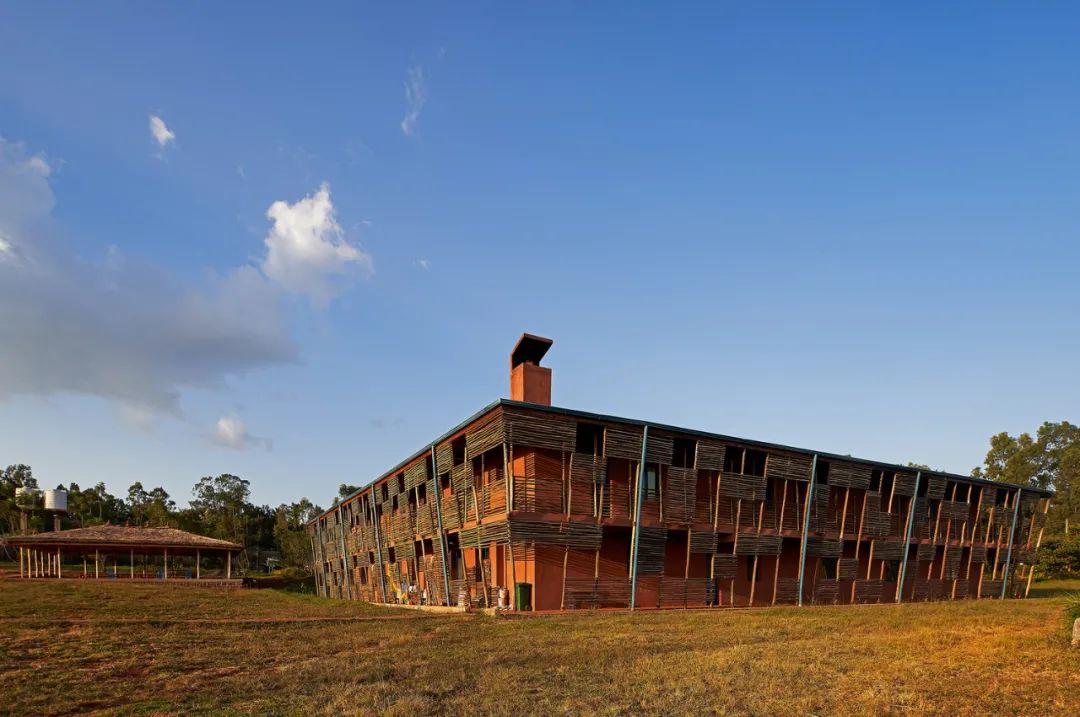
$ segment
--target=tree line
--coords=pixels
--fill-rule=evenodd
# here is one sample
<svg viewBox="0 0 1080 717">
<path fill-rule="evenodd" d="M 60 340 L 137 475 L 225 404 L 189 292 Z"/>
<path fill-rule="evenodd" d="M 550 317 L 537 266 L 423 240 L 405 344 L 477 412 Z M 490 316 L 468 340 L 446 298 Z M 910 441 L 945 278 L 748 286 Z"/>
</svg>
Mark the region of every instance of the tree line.
<svg viewBox="0 0 1080 717">
<path fill-rule="evenodd" d="M 67 492 L 67 512 L 60 523 L 63 529 L 108 524 L 175 528 L 244 545 L 246 559 L 253 563 L 264 554 L 278 554 L 282 566 L 310 570 L 312 557 L 310 542 L 304 527 L 307 522 L 323 510 L 305 497 L 296 502 L 277 506 L 255 505 L 250 501 L 250 482 L 234 474 L 202 477 L 194 486 L 188 506 L 180 509 L 165 489 L 159 486 L 148 489 L 138 480 L 129 487 L 126 496 L 116 496 L 108 492 L 103 481 L 84 489 L 74 482 L 56 487 Z M 20 487 L 36 492 L 40 489 L 31 467 L 24 464 L 14 464 L 0 470 L 0 533 L 9 534 L 20 533 L 25 515 L 29 532 L 51 530 L 51 519 L 40 510 L 40 499 L 35 503 L 26 493 L 20 500 L 16 495 Z M 264 565 L 251 566 L 260 570 Z"/>
<path fill-rule="evenodd" d="M 63 527 L 82 527 L 107 523 L 118 524 L 168 526 L 243 544 L 250 556 L 269 551 L 279 553 L 283 567 L 311 568 L 311 545 L 303 526 L 323 510 L 306 498 L 274 508 L 250 503 L 250 481 L 228 473 L 214 477 L 203 477 L 195 484 L 188 507 L 180 509 L 162 487 L 145 488 L 140 481 L 132 484 L 123 498 L 108 493 L 103 482 L 84 489 L 75 483 L 58 487 L 68 492 L 68 512 L 63 520 Z M 1080 575 L 1080 426 L 1065 422 L 1044 422 L 1033 435 L 1027 432 L 1014 436 L 1004 432 L 992 436 L 984 462 L 971 471 L 973 477 L 1052 490 L 1056 493 L 1048 516 L 1040 558 L 1042 573 L 1053 576 Z M 30 466 L 16 463 L 0 471 L 0 531 L 9 535 L 20 531 L 20 508 L 15 501 L 16 488 L 38 489 Z M 45 518 L 39 510 L 30 514 L 30 531 L 43 530 Z M 356 491 L 357 486 L 342 483 L 334 503 Z"/>
</svg>

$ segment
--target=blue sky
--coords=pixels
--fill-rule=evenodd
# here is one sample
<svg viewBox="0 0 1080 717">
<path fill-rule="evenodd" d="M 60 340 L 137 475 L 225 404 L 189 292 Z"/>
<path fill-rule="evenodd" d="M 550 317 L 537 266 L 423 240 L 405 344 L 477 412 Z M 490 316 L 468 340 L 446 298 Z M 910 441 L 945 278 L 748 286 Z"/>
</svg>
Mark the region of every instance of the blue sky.
<svg viewBox="0 0 1080 717">
<path fill-rule="evenodd" d="M 507 390 L 507 353 L 521 330 L 553 337 L 554 403 L 891 461 L 916 461 L 964 473 L 980 462 L 993 432 L 1033 430 L 1043 420 L 1078 420 L 1080 151 L 1080 15 L 1071 4 L 655 4 L 555 2 L 533 7 L 357 4 L 95 5 L 84 3 L 3 3 L 0 16 L 0 463 L 28 462 L 43 484 L 162 485 L 183 503 L 197 478 L 229 471 L 251 480 L 255 501 L 274 504 L 307 496 L 326 506 L 341 482 L 364 483 Z"/>
</svg>

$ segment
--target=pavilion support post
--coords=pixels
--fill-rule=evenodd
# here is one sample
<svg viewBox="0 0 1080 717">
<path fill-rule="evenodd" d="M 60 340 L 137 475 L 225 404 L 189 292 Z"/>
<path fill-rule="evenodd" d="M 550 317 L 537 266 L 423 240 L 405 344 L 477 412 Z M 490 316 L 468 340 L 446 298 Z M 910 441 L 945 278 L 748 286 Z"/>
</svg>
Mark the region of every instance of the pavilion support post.
<svg viewBox="0 0 1080 717">
<path fill-rule="evenodd" d="M 201 554 L 200 549 L 196 548 L 196 567 L 195 576 L 197 580 L 201 578 Z"/>
<path fill-rule="evenodd" d="M 231 551 L 227 551 L 227 576 L 226 574 L 227 579 L 231 579 L 231 566 L 232 562 L 231 558 L 232 554 Z"/>
<path fill-rule="evenodd" d="M 131 549 L 129 559 L 130 557 L 130 579 L 134 579 L 135 576 L 134 571 L 134 551 L 135 550 Z"/>
<path fill-rule="evenodd" d="M 94 573 L 95 579 L 99 579 L 99 553 L 98 549 L 95 549 L 95 569 Z"/>
<path fill-rule="evenodd" d="M 168 579 L 168 552 L 167 548 L 164 548 L 163 573 L 163 579 L 166 580 Z"/>
<path fill-rule="evenodd" d="M 21 545 L 19 548 L 19 561 L 20 575 L 20 579 L 24 579 L 24 550 Z"/>
<path fill-rule="evenodd" d="M 58 579 L 62 578 L 61 557 L 61 550 L 58 546 L 56 557 L 56 576 Z"/>
</svg>

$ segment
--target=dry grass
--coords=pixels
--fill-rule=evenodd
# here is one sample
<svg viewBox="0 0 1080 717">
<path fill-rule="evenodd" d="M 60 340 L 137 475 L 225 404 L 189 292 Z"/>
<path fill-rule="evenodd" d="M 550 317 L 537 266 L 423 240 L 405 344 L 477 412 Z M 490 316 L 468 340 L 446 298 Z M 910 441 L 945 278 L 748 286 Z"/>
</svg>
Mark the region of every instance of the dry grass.
<svg viewBox="0 0 1080 717">
<path fill-rule="evenodd" d="M 1070 650 L 1063 622 L 1065 598 L 1080 582 L 1044 584 L 1029 601 L 989 601 L 892 606 L 554 616 L 523 620 L 407 614 L 406 619 L 364 619 L 402 615 L 397 611 L 268 591 L 232 592 L 141 585 L 4 582 L 0 584 L 0 711 L 15 714 L 536 714 L 809 714 L 1076 715 L 1080 692 L 1080 651 Z M 190 622 L 199 619 L 360 618 L 358 622 Z"/>
</svg>

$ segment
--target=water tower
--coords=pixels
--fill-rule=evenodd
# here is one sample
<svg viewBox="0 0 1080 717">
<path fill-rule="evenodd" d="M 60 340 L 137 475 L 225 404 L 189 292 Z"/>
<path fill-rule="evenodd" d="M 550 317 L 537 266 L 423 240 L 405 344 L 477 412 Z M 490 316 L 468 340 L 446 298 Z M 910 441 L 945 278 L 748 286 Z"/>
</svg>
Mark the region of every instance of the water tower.
<svg viewBox="0 0 1080 717">
<path fill-rule="evenodd" d="M 61 516 L 67 512 L 67 492 L 62 489 L 56 489 L 54 490 L 45 490 L 43 494 L 44 496 L 44 509 L 46 513 L 51 513 L 53 517 L 53 528 L 54 532 L 60 530 Z"/>
</svg>

